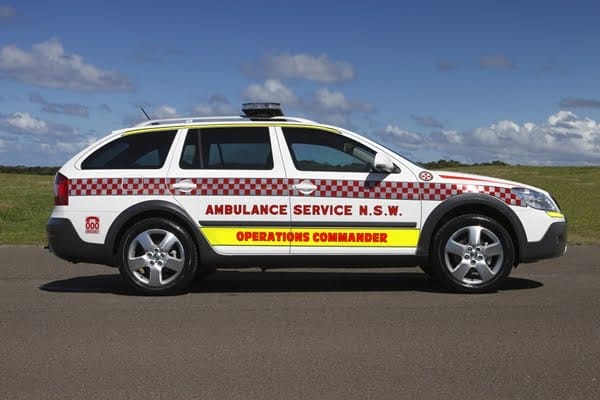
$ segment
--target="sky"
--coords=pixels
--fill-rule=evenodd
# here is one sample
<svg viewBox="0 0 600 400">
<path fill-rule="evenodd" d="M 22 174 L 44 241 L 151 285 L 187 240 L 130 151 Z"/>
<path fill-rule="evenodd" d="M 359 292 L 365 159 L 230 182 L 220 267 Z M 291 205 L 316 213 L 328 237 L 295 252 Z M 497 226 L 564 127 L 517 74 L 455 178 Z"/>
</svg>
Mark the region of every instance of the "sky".
<svg viewBox="0 0 600 400">
<path fill-rule="evenodd" d="M 240 115 L 241 103 L 251 101 L 280 101 L 286 115 L 303 117 L 353 130 L 388 146 L 410 159 L 426 162 L 447 158 L 470 163 L 498 160 L 513 164 L 538 165 L 600 165 L 600 3 L 592 1 L 312 1 L 172 1 L 162 4 L 145 1 L 0 1 L 0 165 L 59 166 L 84 147 L 113 131 L 145 120 L 141 106 L 155 119 L 181 116 Z"/>
</svg>

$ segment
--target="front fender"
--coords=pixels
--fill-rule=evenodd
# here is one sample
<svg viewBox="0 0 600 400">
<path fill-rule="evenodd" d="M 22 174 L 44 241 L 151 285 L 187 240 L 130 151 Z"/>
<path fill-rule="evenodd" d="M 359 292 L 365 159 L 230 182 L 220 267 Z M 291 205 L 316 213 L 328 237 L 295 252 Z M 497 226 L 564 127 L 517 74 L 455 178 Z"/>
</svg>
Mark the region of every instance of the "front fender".
<svg viewBox="0 0 600 400">
<path fill-rule="evenodd" d="M 422 227 L 417 250 L 417 255 L 429 257 L 432 241 L 439 227 L 448 220 L 458 215 L 470 213 L 481 213 L 496 219 L 505 226 L 512 235 L 515 245 L 520 255 L 527 244 L 527 238 L 522 224 L 520 220 L 513 210 L 503 201 L 493 196 L 482 193 L 465 193 L 450 197 L 438 205 L 427 217 Z"/>
</svg>

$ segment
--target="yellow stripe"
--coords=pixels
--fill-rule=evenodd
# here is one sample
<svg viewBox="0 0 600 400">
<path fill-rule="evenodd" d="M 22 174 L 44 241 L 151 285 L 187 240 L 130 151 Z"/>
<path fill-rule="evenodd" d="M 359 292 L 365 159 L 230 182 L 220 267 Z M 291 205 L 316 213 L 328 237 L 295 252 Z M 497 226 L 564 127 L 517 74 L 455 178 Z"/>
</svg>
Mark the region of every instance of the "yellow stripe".
<svg viewBox="0 0 600 400">
<path fill-rule="evenodd" d="M 254 227 L 250 228 L 240 227 L 202 227 L 201 230 L 211 246 L 235 245 L 250 246 L 289 246 L 287 239 L 279 241 L 273 241 L 265 242 L 249 240 L 238 240 L 238 232 L 255 232 L 259 237 L 261 232 L 267 233 L 272 231 L 274 236 L 276 236 L 278 232 L 281 237 L 286 236 L 290 229 L 288 228 L 273 227 L 269 228 L 258 228 Z"/>
<path fill-rule="evenodd" d="M 564 218 L 564 215 L 561 213 L 560 212 L 546 211 L 546 214 L 551 217 L 554 218 Z"/>
<path fill-rule="evenodd" d="M 420 229 L 412 228 L 311 228 L 295 227 L 291 229 L 279 227 L 202 227 L 201 230 L 211 246 L 271 246 L 334 247 L 417 247 Z"/>
<path fill-rule="evenodd" d="M 183 129 L 210 128 L 220 128 L 243 127 L 269 127 L 273 126 L 278 127 L 295 127 L 300 128 L 321 130 L 333 133 L 338 133 L 340 132 L 332 128 L 322 126 L 301 124 L 284 123 L 280 123 L 273 121 L 275 122 L 257 123 L 241 123 L 237 124 L 209 123 L 189 125 L 159 126 L 139 128 L 128 131 L 123 134 L 123 136 L 152 132 L 163 131 L 169 131 Z"/>
<path fill-rule="evenodd" d="M 162 127 L 158 127 L 146 128 L 137 129 L 125 132 L 122 136 L 129 136 L 131 135 L 145 133 L 163 131 L 169 131 L 178 130 L 186 127 L 184 126 L 171 126 L 167 127 L 163 126 Z"/>
</svg>

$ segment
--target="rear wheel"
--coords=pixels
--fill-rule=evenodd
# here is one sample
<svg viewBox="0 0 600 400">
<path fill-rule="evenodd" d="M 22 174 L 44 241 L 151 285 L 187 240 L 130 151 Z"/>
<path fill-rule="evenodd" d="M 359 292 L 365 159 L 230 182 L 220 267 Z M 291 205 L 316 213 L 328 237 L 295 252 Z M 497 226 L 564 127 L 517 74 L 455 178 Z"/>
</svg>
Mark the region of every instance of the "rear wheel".
<svg viewBox="0 0 600 400">
<path fill-rule="evenodd" d="M 150 218 L 136 223 L 128 229 L 123 238 L 119 251 L 119 269 L 122 277 L 135 289 L 141 293 L 155 295 L 168 295 L 180 293 L 188 289 L 196 275 L 198 267 L 198 259 L 196 247 L 192 239 L 185 229 L 171 220 L 160 218 Z"/>
<path fill-rule="evenodd" d="M 437 278 L 444 284 L 450 288 L 458 291 L 475 293 L 492 291 L 498 288 L 508 277 L 514 264 L 515 254 L 513 243 L 507 230 L 495 220 L 483 215 L 465 215 L 454 218 L 444 225 L 437 233 L 434 238 L 433 261 L 432 268 Z"/>
</svg>

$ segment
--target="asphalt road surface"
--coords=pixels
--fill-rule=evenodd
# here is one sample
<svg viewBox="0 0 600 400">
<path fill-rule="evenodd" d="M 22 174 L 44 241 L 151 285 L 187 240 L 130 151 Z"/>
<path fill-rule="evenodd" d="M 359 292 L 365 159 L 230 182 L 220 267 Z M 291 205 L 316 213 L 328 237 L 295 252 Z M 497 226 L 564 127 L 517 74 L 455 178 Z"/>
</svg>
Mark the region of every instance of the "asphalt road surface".
<svg viewBox="0 0 600 400">
<path fill-rule="evenodd" d="M 486 295 L 464 295 L 443 292 L 415 269 L 314 271 L 301 270 L 218 272 L 206 280 L 197 282 L 189 294 L 164 299 L 131 295 L 113 268 L 69 264 L 36 247 L 2 247 L 0 255 L 0 399 L 417 399 L 600 399 L 600 247 L 574 247 L 563 258 L 520 266 L 502 290 Z"/>
</svg>

